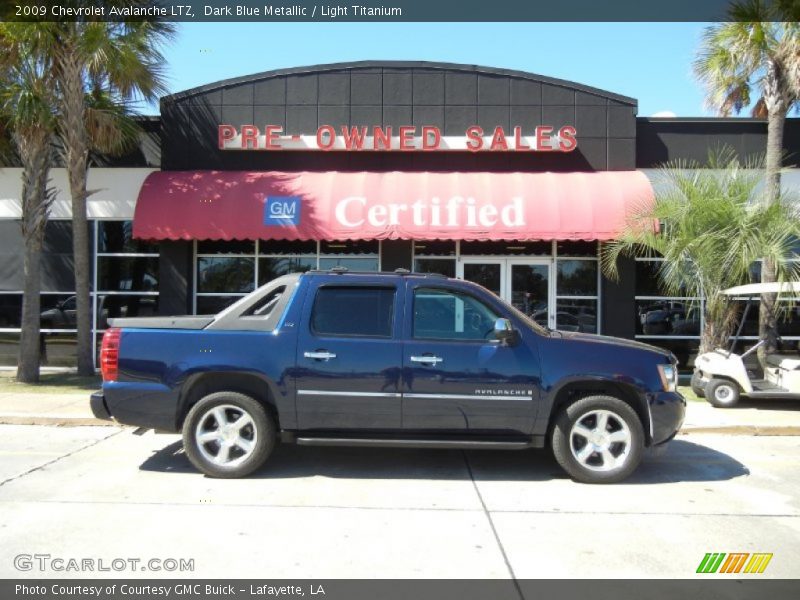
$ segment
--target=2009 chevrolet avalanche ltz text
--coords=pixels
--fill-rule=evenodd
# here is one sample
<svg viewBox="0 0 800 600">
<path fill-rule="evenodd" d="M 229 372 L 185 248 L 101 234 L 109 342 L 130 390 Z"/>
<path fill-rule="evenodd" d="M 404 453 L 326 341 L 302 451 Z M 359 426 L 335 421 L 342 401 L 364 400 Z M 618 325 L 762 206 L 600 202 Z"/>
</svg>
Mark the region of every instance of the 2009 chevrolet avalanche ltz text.
<svg viewBox="0 0 800 600">
<path fill-rule="evenodd" d="M 670 352 L 628 340 L 544 329 L 486 289 L 470 282 L 438 276 L 402 273 L 359 274 L 336 271 L 286 275 L 263 286 L 215 316 L 114 319 L 103 338 L 100 361 L 104 388 L 90 397 L 94 415 L 125 424 L 182 433 L 185 450 L 193 465 L 211 477 L 240 477 L 262 466 L 278 441 L 309 445 L 399 446 L 442 448 L 520 449 L 550 445 L 559 464 L 576 480 L 593 483 L 621 481 L 638 467 L 645 447 L 665 443 L 674 437 L 684 418 L 685 401 L 677 391 L 677 364 Z"/>
</svg>

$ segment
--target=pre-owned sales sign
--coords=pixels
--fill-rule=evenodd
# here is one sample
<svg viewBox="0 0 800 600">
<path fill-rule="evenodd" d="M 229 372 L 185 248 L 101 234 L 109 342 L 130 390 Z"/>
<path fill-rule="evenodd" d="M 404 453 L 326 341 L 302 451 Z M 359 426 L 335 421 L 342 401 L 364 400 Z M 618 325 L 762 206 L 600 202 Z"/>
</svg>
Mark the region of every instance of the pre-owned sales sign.
<svg viewBox="0 0 800 600">
<path fill-rule="evenodd" d="M 402 126 L 395 128 L 391 126 L 341 126 L 323 125 L 318 128 L 315 135 L 286 135 L 280 125 L 267 125 L 262 128 L 255 125 L 243 125 L 239 127 L 221 123 L 218 127 L 218 147 L 222 150 L 256 150 L 279 151 L 283 150 L 358 151 L 522 151 L 549 152 L 572 152 L 577 146 L 577 132 L 574 126 L 563 126 L 556 130 L 553 126 L 541 125 L 533 128 L 533 135 L 523 135 L 521 126 L 515 126 L 508 133 L 499 125 L 489 132 L 476 125 L 468 127 L 463 136 L 443 136 L 439 128 L 434 126 Z"/>
</svg>

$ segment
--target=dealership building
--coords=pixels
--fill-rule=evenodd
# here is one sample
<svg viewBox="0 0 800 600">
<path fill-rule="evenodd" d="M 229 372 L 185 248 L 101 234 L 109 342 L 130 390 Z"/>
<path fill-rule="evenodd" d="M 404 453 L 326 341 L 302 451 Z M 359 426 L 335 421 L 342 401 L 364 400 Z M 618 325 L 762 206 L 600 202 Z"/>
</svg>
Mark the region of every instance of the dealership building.
<svg viewBox="0 0 800 600">
<path fill-rule="evenodd" d="M 632 212 L 653 201 L 659 165 L 671 159 L 705 160 L 710 150 L 728 144 L 743 157 L 762 153 L 766 143 L 766 121 L 749 118 L 638 118 L 636 99 L 571 82 L 518 71 L 447 63 L 372 61 L 277 70 L 213 83 L 162 98 L 160 116 L 143 118 L 141 144 L 123 157 L 93 156 L 88 181 L 92 244 L 94 323 L 98 341 L 110 317 L 162 314 L 207 314 L 216 312 L 276 276 L 291 271 L 345 267 L 351 271 L 432 271 L 481 283 L 547 327 L 635 338 L 671 349 L 686 366 L 696 351 L 702 319 L 698 298 L 666 297 L 657 286 L 658 260 L 623 259 L 618 280 L 604 279 L 598 264 L 599 245 L 613 239 Z M 43 272 L 42 323 L 47 365 L 73 365 L 75 332 L 70 196 L 65 170 L 57 166 L 50 177 L 57 194 L 47 228 Z M 0 364 L 16 362 L 22 298 L 21 179 L 18 165 L 0 165 Z M 800 119 L 786 120 L 784 188 L 800 190 Z M 787 322 L 784 337 L 800 339 L 799 324 Z M 744 333 L 756 334 L 754 320 Z"/>
</svg>

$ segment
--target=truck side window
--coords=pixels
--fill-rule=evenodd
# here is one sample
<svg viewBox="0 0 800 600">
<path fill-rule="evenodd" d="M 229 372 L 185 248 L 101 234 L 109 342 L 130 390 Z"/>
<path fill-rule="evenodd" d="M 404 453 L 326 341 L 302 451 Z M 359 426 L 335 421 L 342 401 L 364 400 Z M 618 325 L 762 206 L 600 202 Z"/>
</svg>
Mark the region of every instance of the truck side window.
<svg viewBox="0 0 800 600">
<path fill-rule="evenodd" d="M 470 340 L 493 339 L 494 325 L 498 315 L 490 308 L 472 296 L 452 290 L 419 288 L 414 292 L 413 337 L 417 339 Z"/>
<path fill-rule="evenodd" d="M 314 333 L 320 335 L 343 336 L 392 337 L 394 308 L 395 288 L 352 286 L 326 286 L 318 288 L 311 316 L 311 328 Z"/>
</svg>

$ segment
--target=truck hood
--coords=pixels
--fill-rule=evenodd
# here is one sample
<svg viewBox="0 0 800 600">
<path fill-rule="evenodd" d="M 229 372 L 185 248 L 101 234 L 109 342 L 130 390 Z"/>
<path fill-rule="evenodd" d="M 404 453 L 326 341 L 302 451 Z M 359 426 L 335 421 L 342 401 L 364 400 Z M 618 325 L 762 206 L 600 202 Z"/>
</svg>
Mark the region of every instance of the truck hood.
<svg viewBox="0 0 800 600">
<path fill-rule="evenodd" d="M 674 359 L 673 354 L 668 350 L 633 340 L 593 334 L 556 331 L 552 331 L 550 337 L 560 337 L 566 340 L 572 340 L 598 344 L 606 346 L 622 347 L 632 349 L 652 352 L 667 358 L 672 362 Z"/>
</svg>

